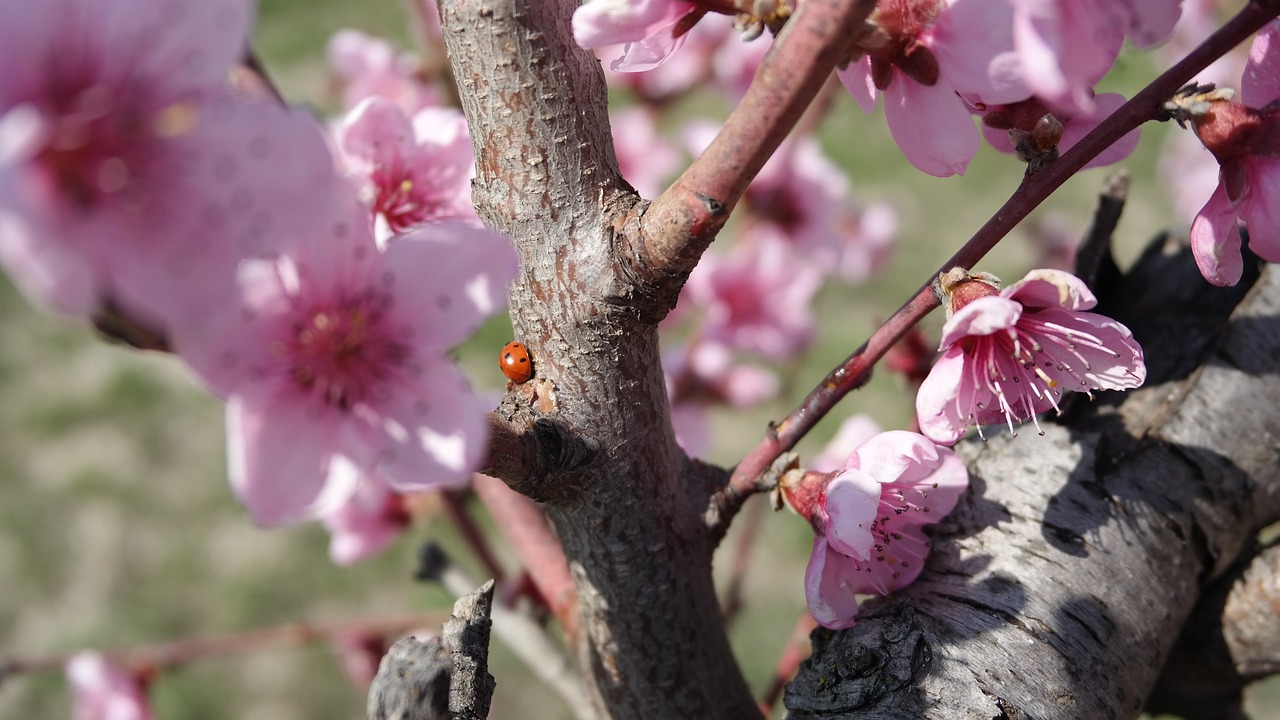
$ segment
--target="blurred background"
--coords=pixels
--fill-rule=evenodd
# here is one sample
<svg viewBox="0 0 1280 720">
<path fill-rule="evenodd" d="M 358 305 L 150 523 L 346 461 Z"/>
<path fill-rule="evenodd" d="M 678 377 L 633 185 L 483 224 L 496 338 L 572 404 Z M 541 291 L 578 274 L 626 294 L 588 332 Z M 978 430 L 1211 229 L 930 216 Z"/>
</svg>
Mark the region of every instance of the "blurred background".
<svg viewBox="0 0 1280 720">
<path fill-rule="evenodd" d="M 413 580 L 415 550 L 426 539 L 436 539 L 479 580 L 485 576 L 445 516 L 417 525 L 386 553 L 353 567 L 337 567 L 328 559 L 328 533 L 315 523 L 268 531 L 255 528 L 226 486 L 222 410 L 171 357 L 109 345 L 83 325 L 34 310 L 0 276 L 0 657 L 141 645 L 290 624 L 448 609 L 453 599 L 438 586 Z M 863 284 L 827 283 L 813 302 L 819 325 L 815 343 L 804 357 L 780 369 L 780 397 L 750 410 L 713 411 L 710 460 L 731 465 L 762 436 L 769 419 L 778 419 L 903 301 L 1000 206 L 1021 178 L 1022 163 L 984 147 L 964 178 L 934 179 L 910 168 L 889 136 L 881 115 L 866 116 L 840 91 L 819 133 L 826 153 L 847 171 L 860 202 L 885 201 L 899 216 L 899 236 L 886 267 Z M 158 719 L 351 720 L 364 717 L 364 691 L 347 681 L 333 646 L 317 643 L 198 661 L 158 677 L 150 694 Z M 256 42 L 258 54 L 289 100 L 330 116 L 341 107 L 324 47 L 335 30 L 354 27 L 412 50 L 417 42 L 404 8 L 394 0 L 262 0 Z M 745 580 L 746 607 L 733 626 L 733 638 L 753 689 L 763 690 L 804 603 L 802 581 L 812 537 L 807 525 L 789 512 L 766 517 Z M 1015 281 L 1043 254 L 1043 226 L 1074 238 L 1087 226 L 1095 197 L 1109 168 L 1078 175 L 979 267 Z M 1122 164 L 1133 174 L 1130 199 L 1116 237 L 1119 263 L 1124 267 L 1156 231 L 1179 224 L 1156 160 L 1169 127 L 1147 127 L 1137 153 Z M 907 427 L 914 404 L 900 377 L 881 371 L 869 386 L 850 397 L 800 448 L 804 458 L 817 452 L 847 416 L 866 411 L 884 428 Z M 569 717 L 562 704 L 495 642 L 496 717 L 548 720 Z M 70 718 L 70 699 L 61 673 L 8 678 L 0 687 L 0 718 Z M 504 384 L 494 358 L 511 334 L 509 320 L 500 316 L 455 354 L 477 388 L 497 394 Z M 1147 57 L 1126 55 L 1100 88 L 1130 94 L 1155 72 Z M 694 95 L 673 108 L 661 127 L 674 138 L 687 119 L 726 113 L 728 104 Z M 1280 718 L 1275 688 L 1252 692 L 1249 707 L 1256 719 Z M 737 538 L 727 539 L 716 567 L 723 581 Z M 933 317 L 926 333 L 933 343 L 941 320 Z M 495 533 L 495 544 L 509 563 L 514 560 Z"/>
</svg>

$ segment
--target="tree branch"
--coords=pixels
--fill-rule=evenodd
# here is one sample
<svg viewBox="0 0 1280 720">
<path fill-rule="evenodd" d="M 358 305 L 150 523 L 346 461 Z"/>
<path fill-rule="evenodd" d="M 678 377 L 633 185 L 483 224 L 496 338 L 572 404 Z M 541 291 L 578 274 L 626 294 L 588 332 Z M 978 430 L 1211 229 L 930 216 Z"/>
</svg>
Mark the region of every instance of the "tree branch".
<svg viewBox="0 0 1280 720">
<path fill-rule="evenodd" d="M 1231 306 L 1246 288 L 1212 288 L 1200 281 L 1186 246 L 1172 256 L 1166 243 L 1156 245 L 1120 287 L 1148 300 L 1145 317 L 1126 319 L 1150 358 L 1148 386 L 1117 399 L 1077 405 L 1064 418 L 1065 426 L 1045 424 L 1046 438 L 1002 436 L 957 447 L 970 463 L 973 490 L 938 531 L 934 551 L 919 581 L 898 594 L 867 603 L 857 626 L 845 632 L 815 631 L 814 652 L 790 687 L 786 702 L 794 719 L 864 711 L 867 717 L 1123 717 L 1137 715 L 1200 591 L 1252 545 L 1257 528 L 1280 515 L 1280 447 L 1255 440 L 1280 434 L 1280 323 L 1280 273 L 1269 267 L 1227 321 L 1221 306 Z M 1161 335 L 1191 359 L 1175 363 L 1160 357 Z"/>
<path fill-rule="evenodd" d="M 765 438 L 736 466 L 729 483 L 739 493 L 750 493 L 757 484 L 756 479 L 780 453 L 792 449 L 844 396 L 866 383 L 876 362 L 917 323 L 939 305 L 930 285 L 936 276 L 954 267 L 972 268 L 1021 221 L 1094 157 L 1143 123 L 1163 117 L 1163 103 L 1197 73 L 1226 52 L 1236 46 L 1280 14 L 1280 0 L 1255 0 L 1184 58 L 1124 104 L 1060 158 L 1040 171 L 1025 176 L 1008 201 L 949 259 L 927 279 L 917 292 L 806 397 L 800 406 L 779 423 L 771 427 Z"/>
<path fill-rule="evenodd" d="M 624 221 L 625 249 L 621 256 L 638 283 L 658 299 L 659 317 L 673 306 L 678 291 L 755 176 L 799 120 L 840 61 L 847 57 L 853 38 L 875 5 L 873 0 L 807 0 L 790 19 L 764 59 L 747 92 L 712 143 L 682 175 L 645 210 L 637 223 Z"/>
</svg>

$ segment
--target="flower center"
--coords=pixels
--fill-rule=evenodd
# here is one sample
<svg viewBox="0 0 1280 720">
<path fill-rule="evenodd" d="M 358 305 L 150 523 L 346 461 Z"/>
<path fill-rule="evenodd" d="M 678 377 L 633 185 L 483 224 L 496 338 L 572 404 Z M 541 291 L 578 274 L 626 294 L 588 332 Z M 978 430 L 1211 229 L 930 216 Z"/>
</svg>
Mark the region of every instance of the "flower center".
<svg viewBox="0 0 1280 720">
<path fill-rule="evenodd" d="M 375 291 L 370 291 L 361 296 L 333 307 L 313 310 L 299 320 L 284 350 L 290 363 L 290 375 L 299 386 L 337 408 L 347 410 L 360 403 L 376 398 L 380 388 L 397 374 L 411 356 L 408 346 L 391 332 L 387 318 L 388 297 Z"/>
<path fill-rule="evenodd" d="M 89 212 L 114 196 L 141 205 L 141 198 L 145 196 L 142 180 L 148 173 L 151 158 L 156 156 L 155 139 L 160 133 L 154 118 L 145 111 L 142 94 L 128 85 L 114 86 L 84 78 L 73 73 L 61 80 L 56 80 L 40 108 L 47 121 L 45 142 L 36 155 L 36 163 L 45 170 L 54 186 L 79 210 Z"/>
</svg>

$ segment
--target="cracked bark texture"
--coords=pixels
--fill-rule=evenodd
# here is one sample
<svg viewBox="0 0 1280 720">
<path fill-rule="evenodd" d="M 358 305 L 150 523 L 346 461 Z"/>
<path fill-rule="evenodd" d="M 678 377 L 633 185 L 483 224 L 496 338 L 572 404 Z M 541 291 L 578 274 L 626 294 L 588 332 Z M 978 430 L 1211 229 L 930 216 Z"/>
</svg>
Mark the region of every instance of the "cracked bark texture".
<svg viewBox="0 0 1280 720">
<path fill-rule="evenodd" d="M 515 333 L 534 353 L 535 379 L 510 391 L 494 417 L 495 435 L 512 448 L 508 460 L 489 469 L 517 490 L 541 502 L 564 547 L 578 595 L 582 627 L 574 654 L 592 682 L 598 713 L 609 718 L 748 718 L 760 716 L 724 635 L 711 574 L 713 542 L 701 519 L 710 491 L 673 440 L 658 352 L 655 313 L 641 313 L 637 287 L 617 261 L 613 221 L 642 201 L 619 175 L 608 125 L 606 84 L 597 59 L 574 44 L 569 24 L 576 2 L 509 0 L 444 0 L 440 4 L 444 34 L 478 159 L 472 198 L 487 225 L 510 236 L 519 251 L 523 270 L 508 293 Z"/>
<path fill-rule="evenodd" d="M 1020 438 L 1002 436 L 957 447 L 970 464 L 972 489 L 935 535 L 935 550 L 918 582 L 897 595 L 866 603 L 858 625 L 844 632 L 814 631 L 814 652 L 790 686 L 785 701 L 791 718 L 1082 718 L 1132 718 L 1140 712 L 1201 592 L 1254 547 L 1257 529 L 1280 516 L 1280 296 L 1280 273 L 1268 266 L 1253 287 L 1211 288 L 1199 278 L 1185 245 L 1171 240 L 1156 243 L 1124 280 L 1100 293 L 1106 312 L 1127 323 L 1145 350 L 1151 375 L 1144 389 L 1071 407 L 1059 424 L 1045 424 L 1045 438 L 1024 427 Z M 1229 703 L 1218 717 L 1233 717 Z"/>
</svg>

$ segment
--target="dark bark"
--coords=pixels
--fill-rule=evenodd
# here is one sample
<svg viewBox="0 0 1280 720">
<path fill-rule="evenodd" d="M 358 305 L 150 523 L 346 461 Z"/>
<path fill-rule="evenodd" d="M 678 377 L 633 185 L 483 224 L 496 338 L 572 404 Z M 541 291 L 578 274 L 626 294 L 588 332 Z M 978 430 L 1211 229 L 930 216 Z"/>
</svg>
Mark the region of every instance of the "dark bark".
<svg viewBox="0 0 1280 720">
<path fill-rule="evenodd" d="M 1200 278 L 1183 243 L 1159 241 L 1121 283 L 1100 293 L 1108 312 L 1128 323 L 1145 349 L 1150 375 L 1144 389 L 1075 406 L 1041 438 L 1032 431 L 958 446 L 971 466 L 972 490 L 935 535 L 935 551 L 919 581 L 895 596 L 867 602 L 858 625 L 844 632 L 815 631 L 814 652 L 790 687 L 785 702 L 793 718 L 1124 718 L 1138 715 L 1202 590 L 1253 546 L 1258 528 L 1280 516 L 1280 415 L 1274 411 L 1280 401 L 1280 274 L 1268 267 L 1252 288 L 1212 289 Z"/>
<path fill-rule="evenodd" d="M 490 581 L 477 590 L 461 597 L 455 603 L 452 616 L 443 625 L 441 635 L 424 640 L 408 636 L 395 643 L 382 660 L 369 692 L 367 708 L 367 720 L 483 720 L 487 719 L 496 681 L 488 671 L 488 659 L 494 583 Z"/>
</svg>

